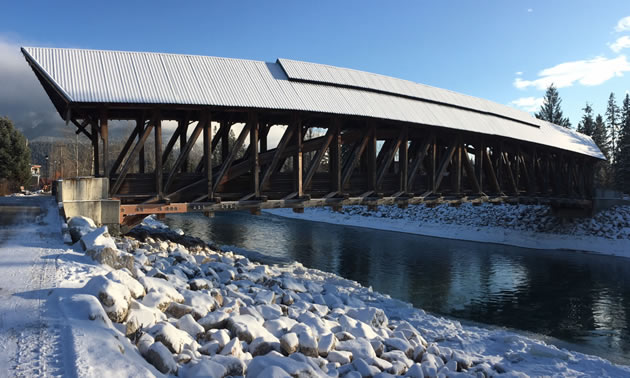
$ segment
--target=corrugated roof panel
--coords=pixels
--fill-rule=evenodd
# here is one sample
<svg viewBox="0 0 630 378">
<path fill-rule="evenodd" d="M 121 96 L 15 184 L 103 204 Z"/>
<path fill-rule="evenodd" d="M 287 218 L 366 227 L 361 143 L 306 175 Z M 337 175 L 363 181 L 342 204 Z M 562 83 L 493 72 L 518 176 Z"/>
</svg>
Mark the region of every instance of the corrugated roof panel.
<svg viewBox="0 0 630 378">
<path fill-rule="evenodd" d="M 408 81 L 363 72 L 316 64 L 282 60 L 272 63 L 223 58 L 165 54 L 46 48 L 24 48 L 25 55 L 45 75 L 49 76 L 55 86 L 73 102 L 184 104 L 294 110 L 371 117 L 458 129 L 525 140 L 601 158 L 602 155 L 590 138 L 534 118 L 523 112 L 490 101 Z M 522 120 L 538 125 L 540 129 L 523 125 Z M 510 119 L 489 115 L 482 112 L 501 115 Z"/>
</svg>

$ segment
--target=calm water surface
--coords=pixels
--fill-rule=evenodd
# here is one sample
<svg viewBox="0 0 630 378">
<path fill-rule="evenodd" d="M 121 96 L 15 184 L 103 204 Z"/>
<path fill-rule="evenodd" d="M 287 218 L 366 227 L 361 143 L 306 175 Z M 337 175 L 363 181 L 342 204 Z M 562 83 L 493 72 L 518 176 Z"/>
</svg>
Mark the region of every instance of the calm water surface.
<svg viewBox="0 0 630 378">
<path fill-rule="evenodd" d="M 165 221 L 170 227 L 183 229 L 186 233 L 222 245 L 233 246 L 259 252 L 267 256 L 285 261 L 298 261 L 306 266 L 334 273 L 405 301 L 433 313 L 470 321 L 516 329 L 552 337 L 558 340 L 547 340 L 563 347 L 601 356 L 619 363 L 630 364 L 630 259 L 594 255 L 576 252 L 534 250 L 508 246 L 460 241 L 283 218 L 267 214 L 252 216 L 247 212 L 217 213 L 213 219 L 191 214 L 170 216 Z"/>
</svg>

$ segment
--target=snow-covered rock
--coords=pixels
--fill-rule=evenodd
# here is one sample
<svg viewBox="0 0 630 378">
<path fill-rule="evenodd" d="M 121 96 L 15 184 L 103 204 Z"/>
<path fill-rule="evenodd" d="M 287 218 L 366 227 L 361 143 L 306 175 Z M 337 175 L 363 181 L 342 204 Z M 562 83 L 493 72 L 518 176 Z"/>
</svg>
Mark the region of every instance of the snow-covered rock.
<svg viewBox="0 0 630 378">
<path fill-rule="evenodd" d="M 183 377 L 188 378 L 200 378 L 211 377 L 222 378 L 228 375 L 228 371 L 225 366 L 224 366 L 219 363 L 209 359 L 204 359 L 192 364 L 183 371 Z"/>
<path fill-rule="evenodd" d="M 67 223 L 68 230 L 72 240 L 72 242 L 77 242 L 85 235 L 95 230 L 97 227 L 93 220 L 89 218 L 81 216 L 74 216 L 69 219 Z"/>
<path fill-rule="evenodd" d="M 130 304 L 128 314 L 125 322 L 126 330 L 126 335 L 131 335 L 141 328 L 147 328 L 152 326 L 161 321 L 166 320 L 166 316 L 157 308 L 144 306 L 142 303 L 132 300 Z"/>
<path fill-rule="evenodd" d="M 153 335 L 156 341 L 163 343 L 172 353 L 179 353 L 183 350 L 185 345 L 196 345 L 195 341 L 188 333 L 177 328 L 171 324 L 166 322 L 161 322 L 148 329 L 148 332 Z"/>
<path fill-rule="evenodd" d="M 131 301 L 131 295 L 127 287 L 122 284 L 110 280 L 103 276 L 95 276 L 84 286 L 83 291 L 97 297 L 103 306 L 109 318 L 114 322 L 120 323 L 124 321 L 127 315 Z"/>
<path fill-rule="evenodd" d="M 204 328 L 196 322 L 192 315 L 188 314 L 180 318 L 176 323 L 177 328 L 181 330 L 185 331 L 195 339 L 204 332 Z"/>
<path fill-rule="evenodd" d="M 161 372 L 165 374 L 175 374 L 177 371 L 177 364 L 173 356 L 167 347 L 161 343 L 162 342 L 157 341 L 149 348 L 146 354 L 146 359 Z"/>
<path fill-rule="evenodd" d="M 127 287 L 130 292 L 131 296 L 135 299 L 143 297 L 146 293 L 144 287 L 130 274 L 124 270 L 113 270 L 106 275 L 107 278 L 115 282 L 121 283 Z"/>
<path fill-rule="evenodd" d="M 205 330 L 218 328 L 222 328 L 226 325 L 229 314 L 225 312 L 217 310 L 217 311 L 210 312 L 206 315 L 197 321 Z"/>
<path fill-rule="evenodd" d="M 100 322 L 107 327 L 112 327 L 111 321 L 100 302 L 94 295 L 84 294 L 75 294 L 67 298 L 63 298 L 61 301 L 61 306 L 67 318 L 72 319 L 83 320 L 87 319 Z"/>
</svg>

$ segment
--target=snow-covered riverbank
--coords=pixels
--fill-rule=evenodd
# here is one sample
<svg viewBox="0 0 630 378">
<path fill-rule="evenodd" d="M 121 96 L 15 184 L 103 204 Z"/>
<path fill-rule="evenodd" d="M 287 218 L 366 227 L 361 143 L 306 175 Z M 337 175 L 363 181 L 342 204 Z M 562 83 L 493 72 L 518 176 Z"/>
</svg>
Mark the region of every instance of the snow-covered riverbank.
<svg viewBox="0 0 630 378">
<path fill-rule="evenodd" d="M 293 377 L 426 376 L 493 375 L 629 376 L 630 367 L 615 365 L 601 358 L 560 349 L 509 331 L 466 326 L 454 321 L 437 317 L 335 275 L 303 267 L 297 263 L 278 266 L 263 265 L 233 253 L 216 251 L 204 243 L 165 229 L 160 223 L 150 220 L 144 229 L 134 233 L 134 237 L 113 238 L 85 221 L 71 221 L 74 235 L 83 234 L 81 240 L 72 247 L 63 246 L 61 233 L 46 225 L 33 231 L 48 239 L 45 251 L 39 251 L 44 262 L 52 256 L 57 278 L 40 289 L 46 310 L 42 326 L 60 335 L 46 342 L 44 332 L 38 340 L 31 338 L 17 343 L 30 342 L 60 351 L 56 355 L 64 356 L 64 374 L 82 376 L 159 376 L 163 373 L 188 377 L 202 376 Z M 11 257 L 7 245 L 16 248 L 28 242 L 26 235 L 14 235 L 0 250 L 8 264 Z M 26 274 L 30 266 L 14 265 L 16 274 Z M 51 200 L 49 214 L 56 211 Z M 33 297 L 23 292 L 25 299 Z"/>
<path fill-rule="evenodd" d="M 562 221 L 551 214 L 548 207 L 533 205 L 499 205 L 483 204 L 479 206 L 464 204 L 458 207 L 443 205 L 432 208 L 422 205 L 410 206 L 405 209 L 400 209 L 394 206 L 381 206 L 375 211 L 369 211 L 363 206 L 352 206 L 344 207 L 341 212 L 335 212 L 328 208 L 308 208 L 301 214 L 288 209 L 264 210 L 275 215 L 298 219 L 400 232 L 462 240 L 503 244 L 536 249 L 565 249 L 583 251 L 616 256 L 630 257 L 630 206 L 616 207 L 599 213 L 595 217 Z"/>
</svg>

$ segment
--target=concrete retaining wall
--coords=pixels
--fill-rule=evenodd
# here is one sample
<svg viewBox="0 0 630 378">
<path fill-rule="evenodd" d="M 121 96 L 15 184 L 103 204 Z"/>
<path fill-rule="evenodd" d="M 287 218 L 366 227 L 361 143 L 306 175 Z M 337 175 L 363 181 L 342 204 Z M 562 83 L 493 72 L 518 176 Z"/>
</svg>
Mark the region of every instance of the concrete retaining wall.
<svg viewBox="0 0 630 378">
<path fill-rule="evenodd" d="M 56 195 L 57 201 L 63 203 L 65 215 L 68 218 L 75 216 L 83 216 L 91 218 L 98 225 L 107 225 L 110 232 L 116 233 L 119 232 L 119 221 L 120 201 L 116 200 L 112 200 L 108 198 L 109 182 L 107 178 L 85 177 L 79 177 L 60 180 L 57 183 L 57 191 Z"/>
</svg>

